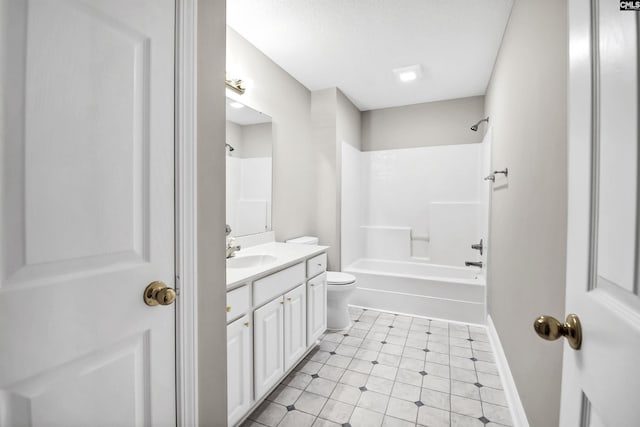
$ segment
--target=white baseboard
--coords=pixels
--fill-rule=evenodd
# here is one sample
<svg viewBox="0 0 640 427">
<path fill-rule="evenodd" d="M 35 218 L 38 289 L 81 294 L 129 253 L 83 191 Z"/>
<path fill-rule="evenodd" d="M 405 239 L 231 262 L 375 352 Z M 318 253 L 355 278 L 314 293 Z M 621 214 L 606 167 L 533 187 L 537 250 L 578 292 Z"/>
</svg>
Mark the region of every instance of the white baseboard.
<svg viewBox="0 0 640 427">
<path fill-rule="evenodd" d="M 499 373 L 505 393 L 507 402 L 513 421 L 514 427 L 529 427 L 528 419 L 521 401 L 502 346 L 496 329 L 491 316 L 487 315 L 487 332 L 493 348 Z"/>
</svg>

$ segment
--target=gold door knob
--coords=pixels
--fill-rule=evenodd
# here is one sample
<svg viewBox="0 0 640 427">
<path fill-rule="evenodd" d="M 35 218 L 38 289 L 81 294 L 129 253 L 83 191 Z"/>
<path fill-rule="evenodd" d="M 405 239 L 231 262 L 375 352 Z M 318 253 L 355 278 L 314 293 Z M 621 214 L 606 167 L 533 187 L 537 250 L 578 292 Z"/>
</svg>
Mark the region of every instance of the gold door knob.
<svg viewBox="0 0 640 427">
<path fill-rule="evenodd" d="M 145 288 L 144 295 L 144 300 L 146 304 L 150 306 L 163 305 L 169 305 L 173 303 L 176 298 L 176 294 L 175 290 L 169 287 L 164 283 L 160 281 L 154 281 Z"/>
<path fill-rule="evenodd" d="M 543 315 L 535 320 L 533 326 L 537 334 L 543 339 L 551 341 L 559 339 L 561 337 L 567 338 L 569 344 L 573 349 L 578 350 L 580 349 L 582 340 L 582 332 L 580 320 L 576 314 L 569 314 L 566 319 L 566 322 L 563 324 L 552 316 Z"/>
</svg>

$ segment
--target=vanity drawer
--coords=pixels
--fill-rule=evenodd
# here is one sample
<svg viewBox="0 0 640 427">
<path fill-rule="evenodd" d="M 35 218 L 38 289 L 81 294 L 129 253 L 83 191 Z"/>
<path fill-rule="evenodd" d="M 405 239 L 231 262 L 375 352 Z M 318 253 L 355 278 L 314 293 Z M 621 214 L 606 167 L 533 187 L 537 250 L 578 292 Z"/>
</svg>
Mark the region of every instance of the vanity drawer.
<svg viewBox="0 0 640 427">
<path fill-rule="evenodd" d="M 327 256 L 326 252 L 316 256 L 308 260 L 307 261 L 307 278 L 313 277 L 325 271 L 327 267 Z"/>
<path fill-rule="evenodd" d="M 301 283 L 305 281 L 305 268 L 304 263 L 300 263 L 293 266 L 255 281 L 253 287 L 254 304 L 256 307 L 274 298 L 283 294 Z"/>
<path fill-rule="evenodd" d="M 227 322 L 249 311 L 251 307 L 251 299 L 250 286 L 246 285 L 233 290 L 227 293 L 227 304 L 226 308 L 227 314 Z"/>
</svg>

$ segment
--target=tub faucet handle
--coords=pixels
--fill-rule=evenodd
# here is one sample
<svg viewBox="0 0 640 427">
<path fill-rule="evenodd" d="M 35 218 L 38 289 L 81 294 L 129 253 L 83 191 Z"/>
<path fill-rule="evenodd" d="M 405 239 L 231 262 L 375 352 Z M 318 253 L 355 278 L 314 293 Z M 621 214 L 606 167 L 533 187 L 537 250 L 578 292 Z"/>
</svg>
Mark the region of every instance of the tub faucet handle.
<svg viewBox="0 0 640 427">
<path fill-rule="evenodd" d="M 465 266 L 472 266 L 480 268 L 484 267 L 483 266 L 483 262 L 481 261 L 475 262 L 469 261 L 465 261 Z"/>
<path fill-rule="evenodd" d="M 482 238 L 478 244 L 473 244 L 472 243 L 471 248 L 475 250 L 479 250 L 481 256 L 482 254 L 483 256 L 483 240 Z"/>
</svg>

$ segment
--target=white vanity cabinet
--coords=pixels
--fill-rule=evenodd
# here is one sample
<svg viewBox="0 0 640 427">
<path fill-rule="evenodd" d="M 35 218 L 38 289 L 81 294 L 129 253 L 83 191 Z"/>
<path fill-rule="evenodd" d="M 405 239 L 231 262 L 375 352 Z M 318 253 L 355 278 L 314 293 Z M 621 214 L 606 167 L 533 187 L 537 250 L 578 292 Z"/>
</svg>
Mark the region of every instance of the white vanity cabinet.
<svg viewBox="0 0 640 427">
<path fill-rule="evenodd" d="M 255 377 L 254 386 L 256 399 L 260 398 L 272 386 L 278 382 L 285 372 L 284 357 L 284 307 L 285 301 L 283 296 L 255 310 L 254 315 L 254 320 L 255 324 L 254 331 L 254 367 Z"/>
<path fill-rule="evenodd" d="M 284 358 L 285 370 L 291 368 L 300 358 L 305 352 L 307 348 L 307 342 L 306 338 L 307 332 L 306 326 L 307 320 L 306 285 L 304 283 L 285 294 L 284 301 Z"/>
<path fill-rule="evenodd" d="M 246 315 L 227 325 L 227 373 L 228 389 L 227 393 L 228 405 L 228 423 L 231 425 L 240 420 L 250 407 L 252 402 L 251 390 L 252 384 L 252 352 L 251 348 L 252 334 L 250 315 Z"/>
<path fill-rule="evenodd" d="M 307 281 L 307 345 L 310 346 L 323 334 L 326 329 L 327 323 L 327 276 L 325 272 Z"/>
<path fill-rule="evenodd" d="M 292 256 L 279 267 L 275 266 L 243 276 L 234 271 L 235 277 L 228 285 L 227 300 L 228 414 L 228 426 L 238 426 L 243 420 L 312 348 L 326 328 L 326 247 L 301 245 L 289 245 L 273 243 L 275 249 L 280 249 L 286 254 L 303 251 L 304 255 Z"/>
</svg>

